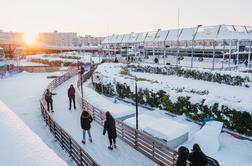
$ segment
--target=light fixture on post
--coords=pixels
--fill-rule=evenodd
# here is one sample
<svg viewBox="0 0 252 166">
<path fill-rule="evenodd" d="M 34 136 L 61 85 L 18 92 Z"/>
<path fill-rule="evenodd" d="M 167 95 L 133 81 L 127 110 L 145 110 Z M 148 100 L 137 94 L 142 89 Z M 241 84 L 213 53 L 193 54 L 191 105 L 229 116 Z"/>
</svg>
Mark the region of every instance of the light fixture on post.
<svg viewBox="0 0 252 166">
<path fill-rule="evenodd" d="M 193 63 L 194 53 L 194 41 L 196 36 L 199 29 L 202 25 L 197 25 L 196 30 L 193 36 L 192 40 L 192 44 L 191 57 L 191 69 L 193 67 Z"/>
<path fill-rule="evenodd" d="M 137 81 L 137 77 L 135 77 L 135 98 L 136 112 L 136 128 L 138 131 L 138 94 Z"/>
</svg>

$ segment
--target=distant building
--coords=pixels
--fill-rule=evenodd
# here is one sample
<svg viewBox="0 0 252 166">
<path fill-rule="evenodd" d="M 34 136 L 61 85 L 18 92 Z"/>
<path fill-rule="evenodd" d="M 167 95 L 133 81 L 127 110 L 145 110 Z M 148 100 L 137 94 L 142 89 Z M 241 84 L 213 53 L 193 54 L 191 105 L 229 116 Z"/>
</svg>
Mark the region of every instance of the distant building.
<svg viewBox="0 0 252 166">
<path fill-rule="evenodd" d="M 3 45 L 9 44 L 16 45 L 20 45 L 24 43 L 24 34 L 21 32 L 6 32 L 2 30 L 0 30 L 0 44 L 5 44 Z"/>
<path fill-rule="evenodd" d="M 84 36 L 79 36 L 76 44 L 78 45 L 87 46 L 97 46 L 101 45 L 101 43 L 104 39 L 104 37 L 93 37 L 90 35 L 86 35 L 83 37 Z"/>
<path fill-rule="evenodd" d="M 53 31 L 55 32 L 51 32 L 39 33 L 38 38 L 38 43 L 42 45 L 51 46 L 74 46 L 76 42 L 77 37 L 77 33 L 73 32 L 63 32 Z"/>
</svg>

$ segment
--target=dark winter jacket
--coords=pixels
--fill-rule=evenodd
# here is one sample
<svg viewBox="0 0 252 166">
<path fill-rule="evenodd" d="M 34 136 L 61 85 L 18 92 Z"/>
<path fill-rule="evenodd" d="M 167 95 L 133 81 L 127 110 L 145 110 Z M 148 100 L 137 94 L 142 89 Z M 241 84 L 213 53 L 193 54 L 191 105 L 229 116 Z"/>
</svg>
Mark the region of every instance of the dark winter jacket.
<svg viewBox="0 0 252 166">
<path fill-rule="evenodd" d="M 93 120 L 92 116 L 86 111 L 83 111 L 80 119 L 81 123 L 81 128 L 84 130 L 89 130 L 91 127 L 91 125 L 90 125 Z"/>
<path fill-rule="evenodd" d="M 193 152 L 189 154 L 188 161 L 190 161 L 190 166 L 206 166 L 207 164 L 207 159 L 206 155 L 202 152 Z"/>
<path fill-rule="evenodd" d="M 103 134 L 104 136 L 107 130 L 108 134 L 108 137 L 112 139 L 115 138 L 117 138 L 116 128 L 115 124 L 115 120 L 112 118 L 110 119 L 105 121 L 104 126 Z"/>
<path fill-rule="evenodd" d="M 71 98 L 75 97 L 75 89 L 72 85 L 68 90 L 68 97 Z"/>
<path fill-rule="evenodd" d="M 176 166 L 186 166 L 187 165 L 187 161 L 189 153 L 189 151 L 186 147 L 182 146 L 178 149 L 178 157 L 176 162 Z"/>
<path fill-rule="evenodd" d="M 56 93 L 48 92 L 46 92 L 45 96 L 45 100 L 48 102 L 52 101 L 52 95 L 56 95 Z"/>
</svg>

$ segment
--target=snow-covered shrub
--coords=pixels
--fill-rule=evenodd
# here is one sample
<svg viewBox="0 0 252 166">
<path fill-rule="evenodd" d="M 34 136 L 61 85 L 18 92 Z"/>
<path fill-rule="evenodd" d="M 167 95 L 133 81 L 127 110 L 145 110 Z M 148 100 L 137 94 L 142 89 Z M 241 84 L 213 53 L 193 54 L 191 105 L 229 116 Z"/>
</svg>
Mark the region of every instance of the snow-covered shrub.
<svg viewBox="0 0 252 166">
<path fill-rule="evenodd" d="M 207 118 L 212 118 L 223 122 L 225 127 L 231 130 L 250 136 L 252 136 L 252 114 L 242 110 L 235 110 L 223 105 L 219 106 L 218 102 L 211 105 L 207 105 L 204 99 L 197 103 L 192 103 L 189 96 L 179 96 L 176 101 L 172 101 L 169 94 L 165 91 L 161 90 L 157 92 L 154 92 L 147 89 L 138 89 L 138 100 L 140 104 L 148 105 L 152 107 L 156 107 L 173 113 L 179 115 L 183 114 L 190 118 L 199 122 L 202 122 L 204 118 L 209 117 Z M 117 82 L 115 86 L 109 83 L 104 85 L 100 83 L 94 83 L 94 87 L 96 91 L 103 94 L 107 96 L 112 96 L 116 95 L 121 98 L 126 98 L 135 101 L 135 92 L 131 91 L 130 87 L 126 84 L 122 84 Z"/>
<path fill-rule="evenodd" d="M 231 85 L 236 86 L 240 86 L 249 87 L 248 83 L 251 83 L 252 81 L 247 76 L 243 77 L 239 76 L 232 76 L 228 74 L 215 73 L 209 72 L 200 71 L 193 69 L 186 69 L 179 67 L 164 66 L 160 67 L 147 66 L 133 65 L 128 65 L 127 67 L 131 69 L 132 71 L 137 72 L 141 72 L 157 74 L 172 75 L 180 76 L 181 77 L 190 78 L 198 80 L 202 80 L 212 82 L 218 82 L 216 83 Z"/>
</svg>

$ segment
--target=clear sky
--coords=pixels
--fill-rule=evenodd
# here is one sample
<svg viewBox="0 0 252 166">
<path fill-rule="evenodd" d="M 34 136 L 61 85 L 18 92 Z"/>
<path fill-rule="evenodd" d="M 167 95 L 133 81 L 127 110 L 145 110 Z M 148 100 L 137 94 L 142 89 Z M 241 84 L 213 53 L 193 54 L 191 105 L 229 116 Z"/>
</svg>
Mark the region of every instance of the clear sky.
<svg viewBox="0 0 252 166">
<path fill-rule="evenodd" d="M 34 33 L 57 30 L 60 31 L 71 31 L 76 32 L 81 35 L 88 34 L 96 36 L 105 36 L 114 33 L 125 33 L 156 30 L 160 28 L 163 29 L 177 28 L 177 12 L 180 7 L 180 23 L 181 27 L 191 27 L 200 24 L 205 25 L 228 24 L 252 25 L 252 12 L 251 8 L 252 4 L 252 0 L 1 0 L 0 3 L 0 29 L 7 31 L 21 31 L 27 33 Z"/>
</svg>

